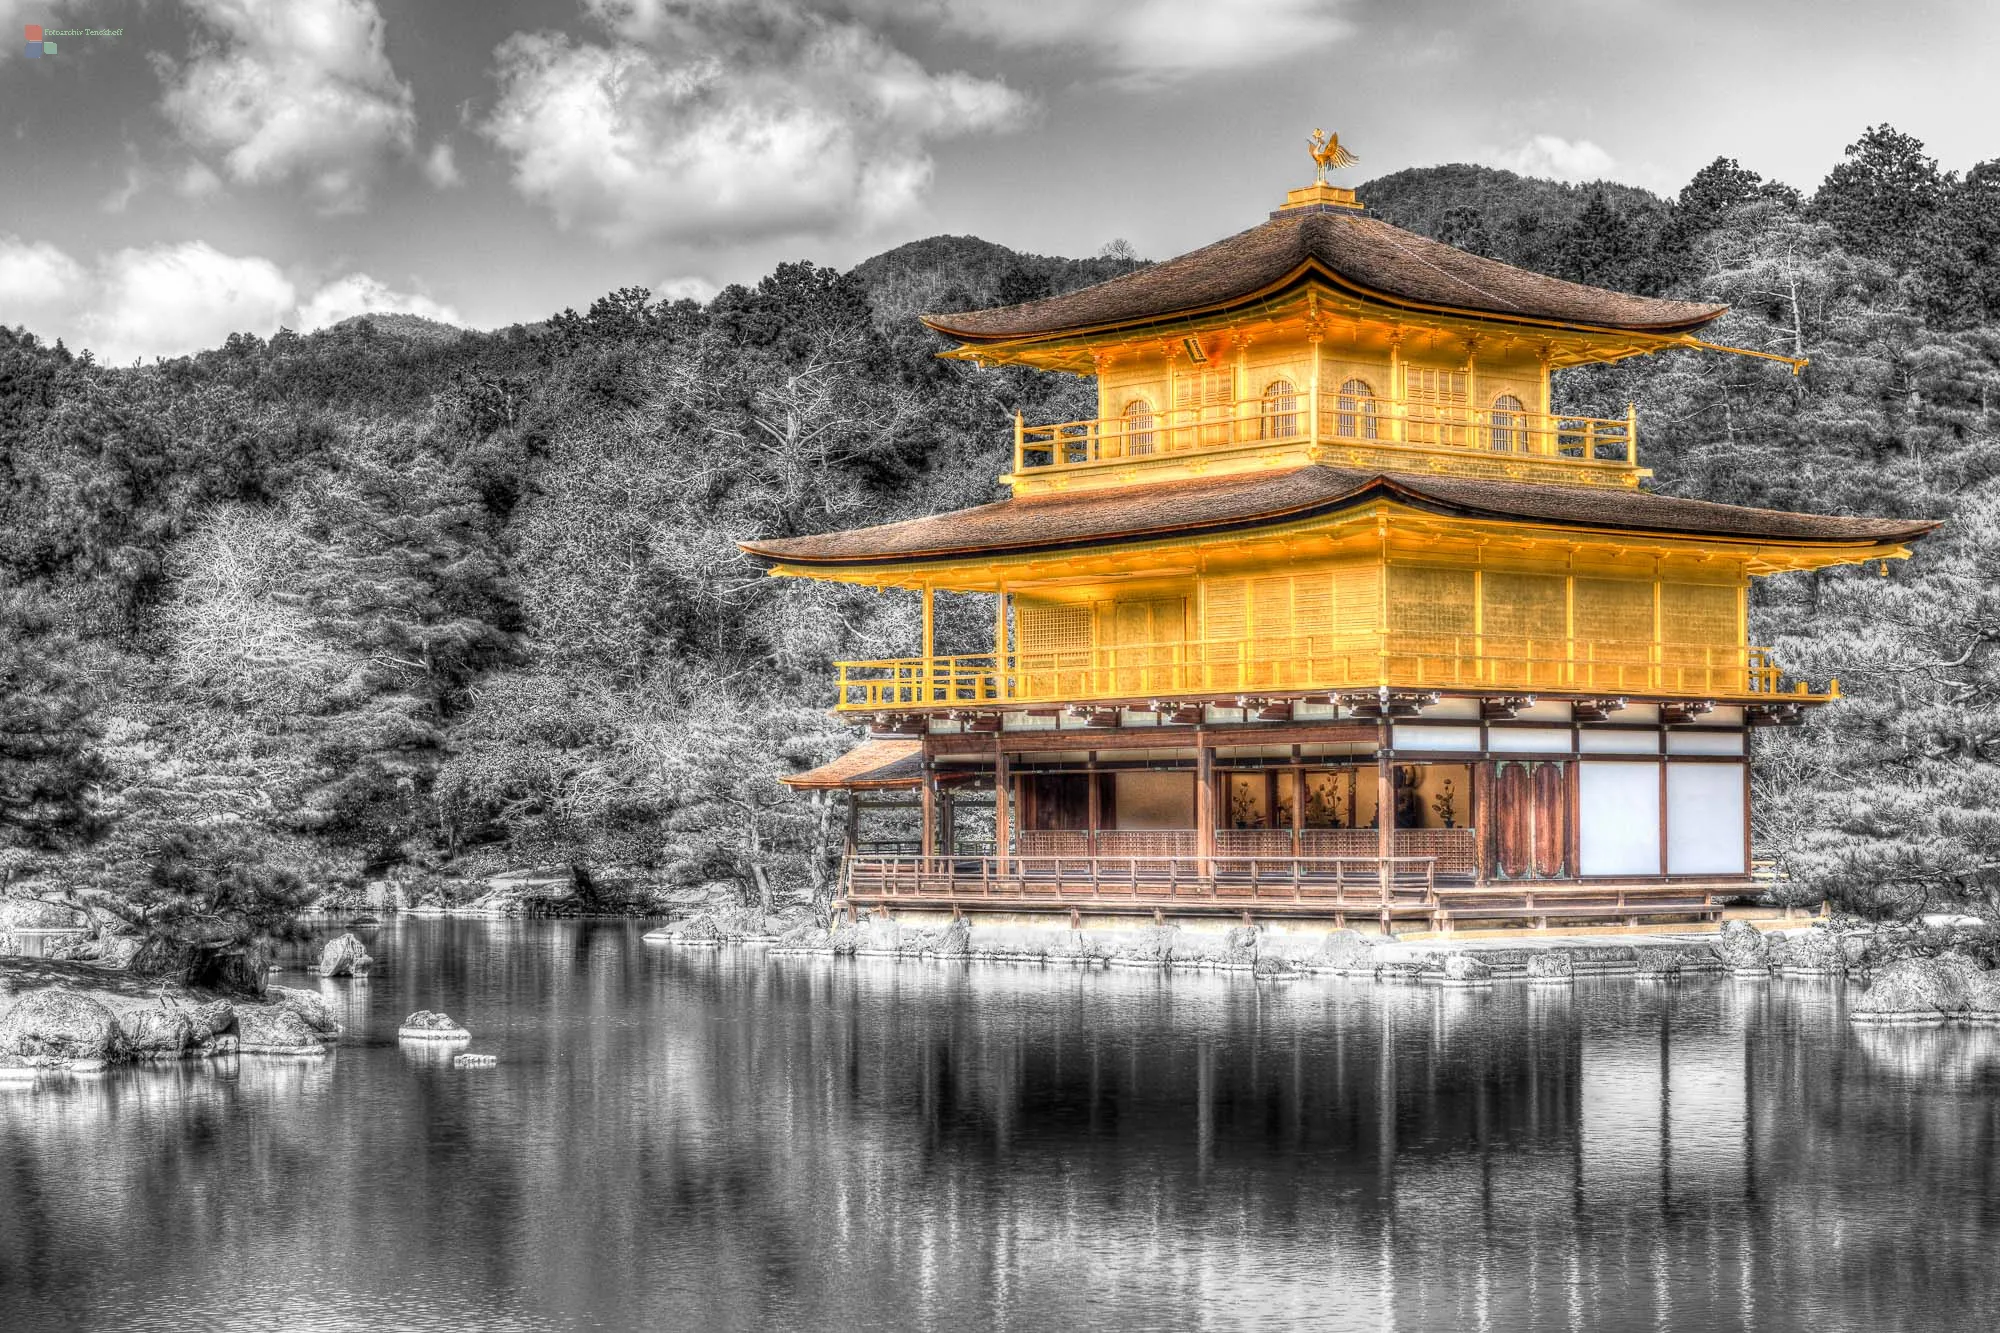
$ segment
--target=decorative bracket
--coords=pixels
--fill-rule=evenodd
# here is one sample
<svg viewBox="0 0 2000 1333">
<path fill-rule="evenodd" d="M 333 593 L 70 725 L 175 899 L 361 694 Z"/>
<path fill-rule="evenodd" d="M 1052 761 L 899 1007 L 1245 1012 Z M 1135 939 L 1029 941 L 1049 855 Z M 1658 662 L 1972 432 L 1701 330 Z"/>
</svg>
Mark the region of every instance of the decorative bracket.
<svg viewBox="0 0 2000 1333">
<path fill-rule="evenodd" d="M 1800 726 L 1804 720 L 1804 709 L 1802 704 L 1788 701 L 1750 704 L 1745 709 L 1746 722 L 1751 726 Z"/>
<path fill-rule="evenodd" d="M 1662 703 L 1659 707 L 1662 725 L 1672 726 L 1688 724 L 1696 718 L 1713 710 L 1713 702 L 1709 700 L 1687 700 Z"/>
<path fill-rule="evenodd" d="M 1423 709 L 1436 704 L 1440 697 L 1438 692 L 1392 692 L 1385 685 L 1374 691 L 1342 693 L 1336 701 L 1356 718 L 1371 719 L 1391 719 L 1399 717 L 1414 717 L 1420 715 Z"/>
<path fill-rule="evenodd" d="M 1607 720 L 1610 714 L 1623 710 L 1627 705 L 1628 699 L 1621 696 L 1592 699 L 1578 699 L 1573 705 L 1573 719 L 1578 722 L 1599 722 Z"/>
<path fill-rule="evenodd" d="M 1537 700 L 1535 695 L 1495 696 L 1482 698 L 1480 702 L 1480 714 L 1482 721 L 1513 720 L 1519 711 L 1533 706 Z"/>
</svg>

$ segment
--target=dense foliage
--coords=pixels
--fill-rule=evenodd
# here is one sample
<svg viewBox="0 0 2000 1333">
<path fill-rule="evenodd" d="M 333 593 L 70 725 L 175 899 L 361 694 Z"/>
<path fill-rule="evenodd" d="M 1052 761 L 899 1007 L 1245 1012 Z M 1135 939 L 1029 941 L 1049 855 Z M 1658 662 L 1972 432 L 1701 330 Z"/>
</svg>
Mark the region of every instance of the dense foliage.
<svg viewBox="0 0 2000 1333">
<path fill-rule="evenodd" d="M 907 654 L 917 639 L 911 598 L 763 577 L 734 541 L 894 519 L 992 499 L 1014 411 L 1045 420 L 1087 415 L 1093 398 L 1082 380 L 951 363 L 911 314 L 1044 296 L 1130 269 L 1121 248 L 1093 260 L 1042 259 L 968 238 L 935 237 L 877 257 L 847 275 L 796 263 L 700 306 L 626 289 L 536 326 L 467 334 L 407 318 L 356 321 L 312 336 L 236 337 L 212 353 L 116 371 L 21 331 L 0 334 L 0 876 L 23 888 L 115 901 L 190 967 L 282 932 L 285 915 L 308 890 L 385 874 L 470 874 L 527 865 L 574 867 L 583 880 L 753 881 L 753 863 L 792 887 L 825 887 L 828 815 L 774 783 L 848 743 L 825 713 L 830 659 Z M 1567 186 L 1464 165 L 1400 173 L 1362 188 L 1391 220 L 1511 262 L 1602 285 L 1732 303 L 1717 339 L 1811 357 L 1807 369 L 1680 353 L 1564 375 L 1557 392 L 1574 411 L 1641 409 L 1642 447 L 1662 489 L 1727 501 L 1836 512 L 1936 515 L 1950 523 L 1909 565 L 1774 580 L 1758 597 L 1754 630 L 1796 673 L 1840 678 L 1849 697 L 1802 729 L 1759 738 L 1760 845 L 1783 857 L 1803 890 L 1883 913 L 1950 903 L 2000 910 L 1999 497 L 1994 421 L 2000 392 L 2000 163 L 1946 174 L 1907 135 L 1870 129 L 1811 197 L 1719 160 L 1670 200 L 1619 185 Z M 969 599 L 943 607 L 942 643 L 975 651 L 988 614 Z"/>
</svg>

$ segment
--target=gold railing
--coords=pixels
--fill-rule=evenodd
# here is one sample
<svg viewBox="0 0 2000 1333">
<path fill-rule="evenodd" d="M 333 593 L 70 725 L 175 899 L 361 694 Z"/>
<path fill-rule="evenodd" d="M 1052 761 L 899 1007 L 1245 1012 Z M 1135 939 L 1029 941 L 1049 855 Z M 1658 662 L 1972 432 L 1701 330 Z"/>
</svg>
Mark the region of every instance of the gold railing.
<svg viewBox="0 0 2000 1333">
<path fill-rule="evenodd" d="M 1636 414 L 1609 419 L 1436 404 L 1322 392 L 1316 414 L 1304 392 L 1289 399 L 1250 399 L 1231 404 L 1041 425 L 1016 420 L 1015 472 L 1151 459 L 1250 445 L 1320 444 L 1362 447 L 1385 445 L 1575 463 L 1636 466 Z"/>
<path fill-rule="evenodd" d="M 1007 655 L 998 661 L 991 655 L 837 662 L 838 709 L 855 712 L 1000 704 L 1210 698 L 1273 691 L 1332 691 L 1386 686 L 1399 689 L 1503 689 L 1706 698 L 1831 698 L 1838 692 L 1814 693 L 1801 681 L 1788 686 L 1764 648 L 1477 636 L 1447 637 L 1389 631 L 1345 636 L 1319 635 L 1158 643 Z"/>
</svg>

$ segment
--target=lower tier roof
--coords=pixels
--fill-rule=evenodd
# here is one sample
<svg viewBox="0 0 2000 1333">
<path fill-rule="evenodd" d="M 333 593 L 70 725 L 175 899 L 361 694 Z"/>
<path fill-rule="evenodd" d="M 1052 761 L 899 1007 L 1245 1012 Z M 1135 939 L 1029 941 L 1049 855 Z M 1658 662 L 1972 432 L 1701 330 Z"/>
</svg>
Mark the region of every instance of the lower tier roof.
<svg viewBox="0 0 2000 1333">
<path fill-rule="evenodd" d="M 918 519 L 811 536 L 740 543 L 746 553 L 806 573 L 817 567 L 883 566 L 1020 555 L 1243 530 L 1333 515 L 1383 499 L 1422 511 L 1464 518 L 1535 523 L 1584 530 L 1804 546 L 1880 546 L 1908 542 L 1937 528 L 1935 520 L 1792 513 L 1605 487 L 1374 472 L 1309 464 L 1282 472 L 1203 478 L 1083 492 L 1026 496 Z"/>
</svg>

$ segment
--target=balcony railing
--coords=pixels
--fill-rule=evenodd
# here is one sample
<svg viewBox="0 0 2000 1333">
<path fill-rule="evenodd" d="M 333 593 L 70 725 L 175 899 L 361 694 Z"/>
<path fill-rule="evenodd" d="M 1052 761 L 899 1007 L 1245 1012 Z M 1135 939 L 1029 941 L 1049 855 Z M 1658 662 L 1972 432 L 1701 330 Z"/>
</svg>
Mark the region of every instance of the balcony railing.
<svg viewBox="0 0 2000 1333">
<path fill-rule="evenodd" d="M 1636 466 L 1636 417 L 1605 419 L 1436 404 L 1322 392 L 1315 412 L 1307 394 L 1047 425 L 1016 424 L 1015 473 L 1156 460 L 1170 456 L 1256 445 L 1313 444 L 1367 448 L 1387 446 L 1414 453 L 1473 455 L 1629 469 Z"/>
<path fill-rule="evenodd" d="M 1387 631 L 1345 636 L 1322 635 L 1170 642 L 1049 652 L 838 662 L 838 709 L 853 712 L 1026 703 L 1216 698 L 1265 691 L 1317 692 L 1356 689 L 1507 689 L 1702 698 L 1830 698 L 1835 693 L 1813 694 L 1803 682 L 1787 687 L 1766 648 L 1479 636 L 1447 637 Z"/>
</svg>

